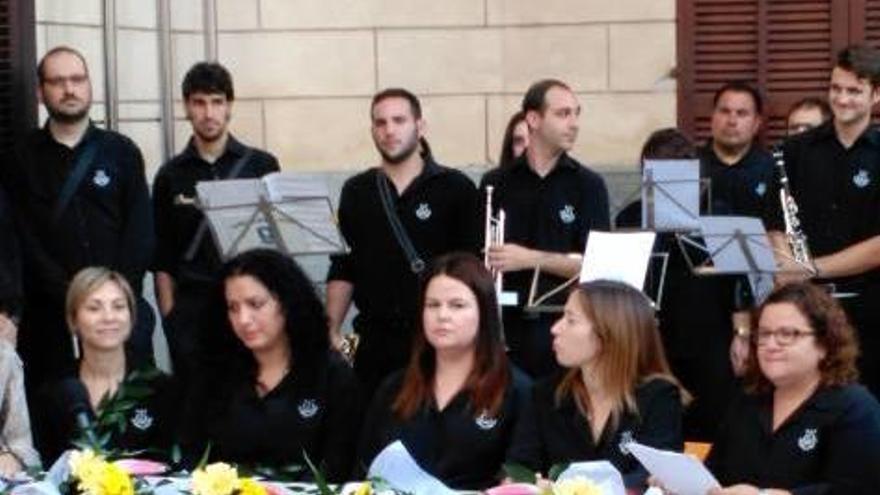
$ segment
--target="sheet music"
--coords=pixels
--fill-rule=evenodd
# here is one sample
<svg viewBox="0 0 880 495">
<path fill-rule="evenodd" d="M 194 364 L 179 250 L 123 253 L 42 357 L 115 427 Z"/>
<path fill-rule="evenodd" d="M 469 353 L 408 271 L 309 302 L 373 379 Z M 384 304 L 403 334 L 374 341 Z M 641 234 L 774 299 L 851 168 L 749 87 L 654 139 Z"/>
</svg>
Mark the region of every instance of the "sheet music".
<svg viewBox="0 0 880 495">
<path fill-rule="evenodd" d="M 643 172 L 642 207 L 642 228 L 648 228 L 649 214 L 649 197 L 653 199 L 654 231 L 690 231 L 699 228 L 699 205 L 700 191 L 699 160 L 645 160 Z M 646 180 L 650 176 L 652 184 Z"/>
<path fill-rule="evenodd" d="M 626 445 L 630 451 L 653 476 L 657 477 L 668 491 L 680 495 L 704 495 L 711 489 L 720 487 L 719 483 L 703 464 L 695 458 L 681 453 L 656 449 L 636 442 L 632 442 Z"/>
<path fill-rule="evenodd" d="M 201 208 L 219 208 L 252 204 L 257 203 L 265 191 L 263 183 L 258 179 L 232 179 L 228 180 L 201 181 L 195 185 Z"/>
<path fill-rule="evenodd" d="M 452 495 L 456 493 L 420 467 L 400 441 L 395 441 L 384 448 L 376 457 L 371 464 L 368 471 L 368 478 L 378 477 L 383 479 L 393 488 L 416 494 Z"/>
<path fill-rule="evenodd" d="M 266 193 L 271 202 L 280 202 L 286 199 L 295 198 L 310 198 L 329 197 L 330 194 L 326 179 L 321 175 L 313 173 L 274 172 L 263 177 L 262 180 L 265 186 Z"/>
<path fill-rule="evenodd" d="M 754 262 L 758 272 L 773 273 L 777 271 L 773 250 L 760 219 L 752 217 L 728 216 L 705 216 L 700 218 L 702 234 L 707 247 L 711 254 L 715 272 L 720 273 L 749 273 L 753 271 L 750 266 L 750 257 Z M 737 232 L 741 233 L 745 241 L 746 253 L 734 238 Z"/>
<path fill-rule="evenodd" d="M 614 280 L 626 283 L 640 290 L 643 288 L 648 266 L 656 235 L 654 232 L 611 232 L 591 231 L 589 235 L 579 281 L 584 282 L 602 279 Z"/>
</svg>

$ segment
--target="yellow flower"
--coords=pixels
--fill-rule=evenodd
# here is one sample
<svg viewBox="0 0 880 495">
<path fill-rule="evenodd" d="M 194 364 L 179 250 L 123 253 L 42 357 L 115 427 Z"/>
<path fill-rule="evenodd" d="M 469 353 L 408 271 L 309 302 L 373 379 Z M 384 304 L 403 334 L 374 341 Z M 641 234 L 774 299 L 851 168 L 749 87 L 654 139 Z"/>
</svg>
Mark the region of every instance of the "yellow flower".
<svg viewBox="0 0 880 495">
<path fill-rule="evenodd" d="M 602 491 L 600 489 L 593 481 L 581 476 L 578 476 L 553 483 L 553 495 L 602 495 Z"/>
<path fill-rule="evenodd" d="M 259 483 L 251 478 L 242 478 L 239 483 L 239 490 L 238 495 L 267 495 L 267 491 L 264 486 Z"/>
<path fill-rule="evenodd" d="M 234 491 L 238 488 L 238 477 L 237 470 L 233 467 L 226 463 L 218 462 L 207 466 L 203 469 L 196 470 L 192 476 L 192 491 L 194 495 L 232 495 Z"/>
<path fill-rule="evenodd" d="M 360 485 L 354 493 L 353 495 L 373 495 L 371 484 L 368 482 L 364 482 L 360 484 Z"/>
<path fill-rule="evenodd" d="M 101 491 L 98 495 L 134 495 L 134 485 L 130 475 L 126 471 L 112 463 L 105 463 L 105 467 L 101 484 Z"/>
<path fill-rule="evenodd" d="M 95 479 L 99 477 L 103 467 L 104 460 L 89 449 L 82 451 L 76 451 L 72 452 L 68 460 L 68 464 L 72 477 L 82 481 Z"/>
</svg>

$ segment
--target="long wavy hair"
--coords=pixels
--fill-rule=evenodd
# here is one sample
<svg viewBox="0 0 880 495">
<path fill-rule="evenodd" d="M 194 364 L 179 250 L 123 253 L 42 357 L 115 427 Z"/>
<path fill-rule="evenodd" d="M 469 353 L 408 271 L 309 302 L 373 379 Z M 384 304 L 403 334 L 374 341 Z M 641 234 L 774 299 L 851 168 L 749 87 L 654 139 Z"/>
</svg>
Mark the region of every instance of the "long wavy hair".
<svg viewBox="0 0 880 495">
<path fill-rule="evenodd" d="M 475 345 L 474 365 L 464 385 L 469 394 L 475 418 L 484 412 L 495 415 L 501 407 L 505 391 L 511 380 L 511 371 L 502 340 L 502 326 L 492 276 L 474 254 L 458 252 L 442 256 L 435 260 L 422 282 L 418 306 L 420 316 L 424 312 L 426 291 L 429 283 L 438 276 L 445 275 L 461 282 L 471 290 L 478 302 L 479 322 Z M 409 419 L 421 408 L 431 404 L 434 399 L 433 387 L 436 370 L 436 350 L 426 341 L 423 320 L 419 317 L 410 360 L 404 374 L 402 387 L 392 405 L 392 411 L 402 419 Z"/>
<path fill-rule="evenodd" d="M 572 292 L 592 325 L 592 329 L 601 345 L 595 368 L 597 378 L 612 398 L 612 424 L 617 425 L 624 412 L 639 414 L 635 393 L 638 385 L 655 378 L 660 378 L 679 386 L 684 403 L 688 400 L 688 396 L 671 373 L 665 354 L 653 309 L 645 295 L 629 285 L 614 281 L 601 280 L 581 284 Z M 567 397 L 572 396 L 581 413 L 586 417 L 591 409 L 591 401 L 579 366 L 567 371 L 554 392 L 558 405 Z"/>
<path fill-rule="evenodd" d="M 227 373 L 246 374 L 247 379 L 256 378 L 257 363 L 252 353 L 235 335 L 228 317 L 225 296 L 225 285 L 229 279 L 242 276 L 250 276 L 264 286 L 279 305 L 285 321 L 284 328 L 290 347 L 290 372 L 305 384 L 313 383 L 318 373 L 324 368 L 330 352 L 330 347 L 325 310 L 312 283 L 293 259 L 277 251 L 266 249 L 255 249 L 240 254 L 226 263 L 223 267 L 215 296 L 219 303 L 212 306 L 211 325 L 204 325 L 207 367 Z"/>
<path fill-rule="evenodd" d="M 794 305 L 810 324 L 816 343 L 825 350 L 826 356 L 819 362 L 820 386 L 835 386 L 855 383 L 858 379 L 857 361 L 859 350 L 856 334 L 840 304 L 826 290 L 808 282 L 800 282 L 785 285 L 774 290 L 767 298 L 753 313 L 753 328 L 757 328 L 762 313 L 770 305 L 788 303 Z M 750 341 L 750 351 L 746 366 L 746 373 L 745 377 L 747 390 L 754 393 L 766 393 L 772 391 L 774 387 L 761 371 L 757 356 L 756 331 Z"/>
</svg>

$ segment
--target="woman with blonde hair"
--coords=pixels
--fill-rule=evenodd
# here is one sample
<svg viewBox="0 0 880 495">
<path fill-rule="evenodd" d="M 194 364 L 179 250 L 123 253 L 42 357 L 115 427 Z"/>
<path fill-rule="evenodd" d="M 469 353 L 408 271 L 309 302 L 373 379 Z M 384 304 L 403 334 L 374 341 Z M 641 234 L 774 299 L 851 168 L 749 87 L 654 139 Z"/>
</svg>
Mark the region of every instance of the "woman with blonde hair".
<svg viewBox="0 0 880 495">
<path fill-rule="evenodd" d="M 172 421 L 177 392 L 169 378 L 148 365 L 134 361 L 126 353 L 126 343 L 131 336 L 135 316 L 136 300 L 131 288 L 123 275 L 104 267 L 88 267 L 79 271 L 71 281 L 66 297 L 65 312 L 78 364 L 73 375 L 48 382 L 38 392 L 34 415 L 34 430 L 36 443 L 44 460 L 50 464 L 75 441 L 90 436 L 83 429 L 83 421 L 101 429 L 91 434 L 97 439 L 109 434 L 108 444 L 103 447 L 123 452 L 149 450 L 152 457 L 170 447 L 173 430 Z M 97 426 L 98 418 L 112 410 L 114 419 Z"/>
<path fill-rule="evenodd" d="M 646 485 L 647 473 L 630 453 L 626 445 L 633 441 L 665 450 L 681 450 L 683 446 L 681 430 L 682 401 L 686 395 L 670 372 L 661 343 L 652 306 L 645 295 L 626 284 L 610 281 L 596 281 L 582 284 L 569 295 L 562 317 L 552 327 L 554 353 L 562 371 L 535 384 L 533 396 L 523 419 L 519 422 L 508 461 L 545 473 L 554 465 L 579 461 L 608 460 L 622 473 L 627 489 L 641 489 Z"/>
</svg>

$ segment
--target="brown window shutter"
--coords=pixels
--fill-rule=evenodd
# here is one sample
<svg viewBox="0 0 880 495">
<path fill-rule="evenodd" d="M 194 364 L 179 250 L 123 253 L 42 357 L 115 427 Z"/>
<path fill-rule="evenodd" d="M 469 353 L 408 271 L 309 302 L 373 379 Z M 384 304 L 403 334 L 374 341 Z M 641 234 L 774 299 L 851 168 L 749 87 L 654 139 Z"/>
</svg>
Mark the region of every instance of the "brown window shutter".
<svg viewBox="0 0 880 495">
<path fill-rule="evenodd" d="M 741 80 L 757 85 L 765 97 L 765 115 L 764 138 L 774 142 L 784 131 L 784 119 L 788 109 L 796 100 L 808 96 L 823 96 L 827 90 L 827 82 L 835 53 L 848 43 L 850 0 L 678 0 L 678 58 L 679 62 L 678 113 L 679 126 L 700 142 L 708 137 L 713 93 L 726 81 Z"/>
<path fill-rule="evenodd" d="M 34 126 L 36 118 L 35 78 L 34 74 L 35 26 L 33 0 L 0 0 L 0 153 L 5 152 L 17 138 Z"/>
</svg>

